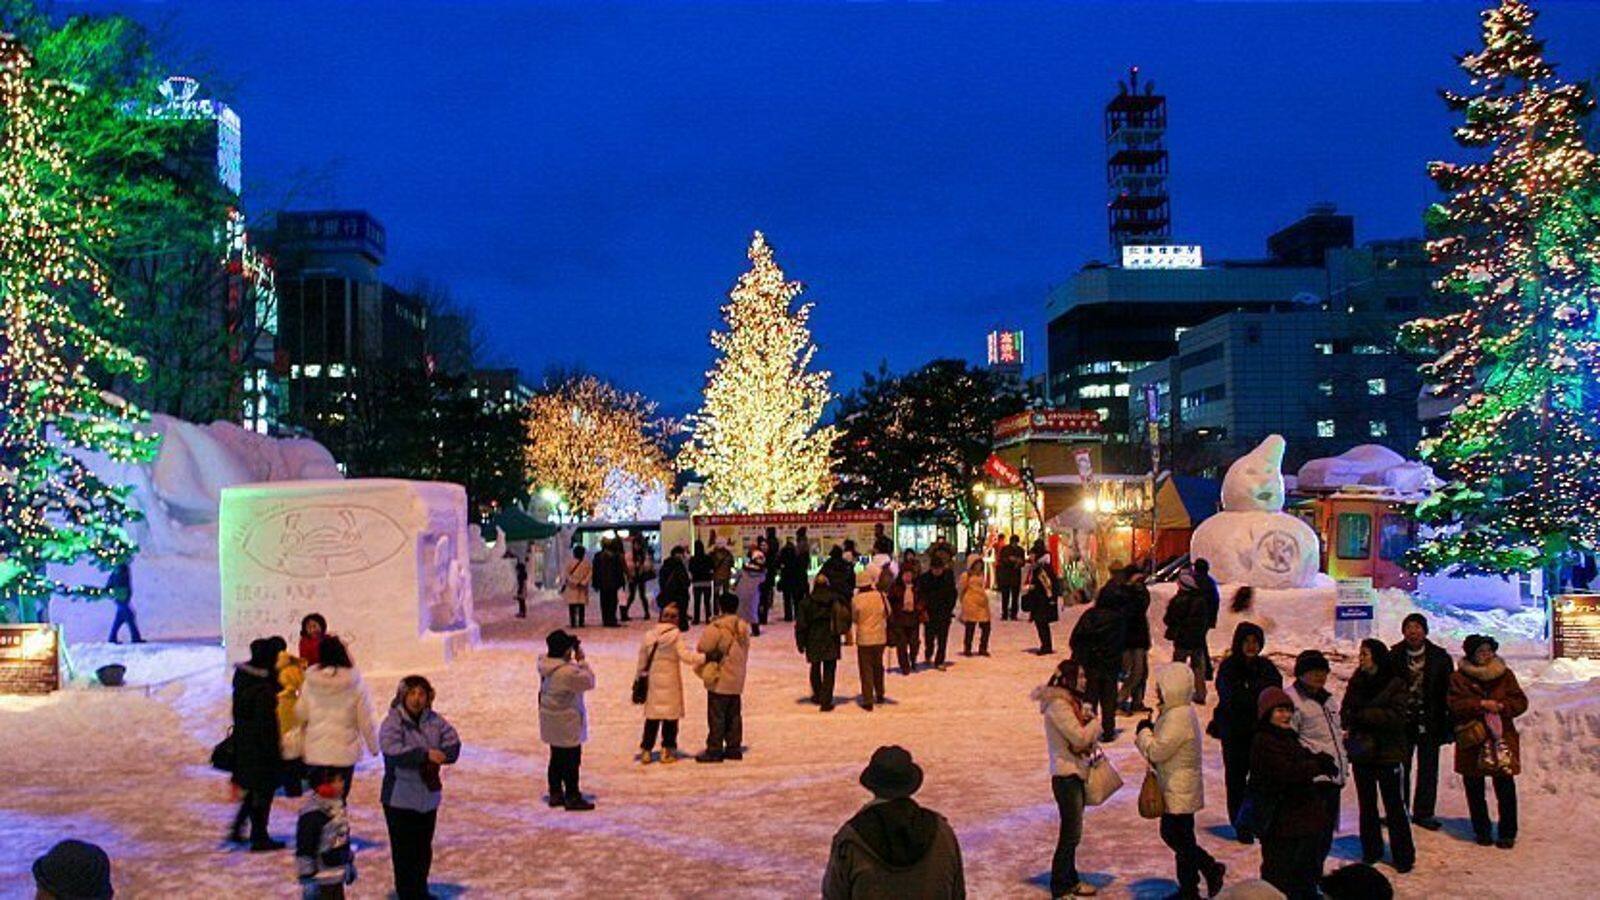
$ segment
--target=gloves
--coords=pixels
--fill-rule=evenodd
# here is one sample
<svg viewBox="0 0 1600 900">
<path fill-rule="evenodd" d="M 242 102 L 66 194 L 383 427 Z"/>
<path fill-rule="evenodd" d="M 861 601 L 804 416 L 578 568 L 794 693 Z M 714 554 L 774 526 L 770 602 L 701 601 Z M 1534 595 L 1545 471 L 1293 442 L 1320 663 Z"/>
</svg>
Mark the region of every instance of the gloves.
<svg viewBox="0 0 1600 900">
<path fill-rule="evenodd" d="M 1339 773 L 1339 766 L 1333 757 L 1329 754 L 1325 752 L 1319 752 L 1314 755 L 1314 759 L 1320 774 L 1331 776 L 1337 776 Z"/>
</svg>

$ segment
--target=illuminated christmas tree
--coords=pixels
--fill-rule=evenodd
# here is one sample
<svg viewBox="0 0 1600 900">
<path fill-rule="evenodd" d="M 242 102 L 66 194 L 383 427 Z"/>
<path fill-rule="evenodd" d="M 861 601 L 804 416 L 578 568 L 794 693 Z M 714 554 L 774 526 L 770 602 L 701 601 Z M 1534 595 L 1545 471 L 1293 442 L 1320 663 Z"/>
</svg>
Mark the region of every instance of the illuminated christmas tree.
<svg viewBox="0 0 1600 900">
<path fill-rule="evenodd" d="M 614 520 L 629 519 L 637 516 L 644 496 L 669 488 L 673 473 L 661 444 L 668 423 L 655 416 L 655 405 L 640 395 L 621 390 L 591 375 L 565 378 L 546 385 L 529 403 L 528 434 L 525 457 L 527 481 L 537 489 L 553 489 L 572 515 L 582 518 L 593 516 Z"/>
<path fill-rule="evenodd" d="M 832 428 L 817 426 L 831 395 L 828 388 L 829 372 L 808 370 L 816 350 L 807 326 L 810 304 L 793 305 L 804 286 L 786 279 L 763 235 L 757 231 L 747 253 L 753 267 L 741 276 L 722 309 L 726 330 L 712 332 L 711 344 L 721 354 L 707 378 L 702 409 L 690 419 L 692 438 L 677 460 L 681 469 L 694 472 L 705 481 L 704 504 L 714 511 L 791 512 L 814 510 L 829 492 Z"/>
<path fill-rule="evenodd" d="M 104 597 L 103 588 L 64 584 L 51 577 L 48 567 L 89 560 L 106 569 L 127 558 L 134 549 L 124 526 L 139 516 L 124 487 L 105 483 L 90 472 L 72 450 L 97 451 L 121 463 L 152 457 L 159 439 L 133 430 L 143 414 L 97 388 L 90 375 L 143 374 L 144 362 L 98 334 L 95 324 L 119 317 L 122 306 L 107 288 L 107 275 L 97 261 L 109 237 L 106 203 L 88 192 L 74 170 L 81 165 L 60 139 L 72 113 L 73 94 L 67 87 L 38 78 L 29 52 L 10 35 L 0 35 L 0 223 L 0 616 L 30 621 L 40 617 L 52 596 Z"/>
<path fill-rule="evenodd" d="M 1401 334 L 1407 344 L 1434 357 L 1421 368 L 1432 392 L 1455 403 L 1441 434 L 1422 443 L 1421 452 L 1449 482 L 1418 508 L 1419 519 L 1440 529 L 1415 551 L 1412 562 L 1428 572 L 1459 564 L 1466 571 L 1513 572 L 1551 566 L 1565 551 L 1600 547 L 1600 389 L 1600 322 L 1600 164 L 1585 143 L 1583 125 L 1593 103 L 1583 85 L 1561 83 L 1531 30 L 1535 14 L 1523 0 L 1506 0 L 1483 14 L 1482 47 L 1459 60 L 1471 80 L 1466 93 L 1443 92 L 1448 106 L 1465 117 L 1454 137 L 1474 155 L 1468 163 L 1433 162 L 1429 174 L 1449 198 L 1429 211 L 1430 251 L 1442 269 L 1440 314 L 1408 323 Z"/>
</svg>

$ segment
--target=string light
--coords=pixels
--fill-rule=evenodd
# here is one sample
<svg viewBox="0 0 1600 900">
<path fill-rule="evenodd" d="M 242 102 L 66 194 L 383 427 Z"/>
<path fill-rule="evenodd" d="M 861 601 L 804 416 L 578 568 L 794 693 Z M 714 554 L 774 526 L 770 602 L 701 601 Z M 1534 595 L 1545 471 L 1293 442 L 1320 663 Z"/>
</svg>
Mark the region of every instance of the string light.
<svg viewBox="0 0 1600 900">
<path fill-rule="evenodd" d="M 656 405 L 637 394 L 623 391 L 590 375 L 566 380 L 536 395 L 529 403 L 529 425 L 525 461 L 528 483 L 557 490 L 572 512 L 580 517 L 595 516 L 610 520 L 630 520 L 639 516 L 645 496 L 666 490 L 673 473 L 658 438 L 671 424 L 656 416 Z"/>
<path fill-rule="evenodd" d="M 34 621 L 52 596 L 106 597 L 106 589 L 64 583 L 51 578 L 47 568 L 88 559 L 105 569 L 125 560 L 135 549 L 125 526 L 140 517 L 125 486 L 107 483 L 92 473 L 73 450 L 95 451 L 121 463 L 153 459 L 160 438 L 134 430 L 144 413 L 96 387 L 89 372 L 145 378 L 145 361 L 102 336 L 90 322 L 109 322 L 122 317 L 122 305 L 109 289 L 107 274 L 96 260 L 112 236 L 106 199 L 91 195 L 75 172 L 82 164 L 60 139 L 75 101 L 72 90 L 39 77 L 30 54 L 12 35 L 0 34 L 0 201 L 6 213 L 0 223 L 0 564 L 0 615 Z"/>
<path fill-rule="evenodd" d="M 703 502 L 709 511 L 804 512 L 818 508 L 830 489 L 830 452 L 835 429 L 817 425 L 830 398 L 828 371 L 808 371 L 816 351 L 808 327 L 811 304 L 792 305 L 804 288 L 800 282 L 787 281 L 762 233 L 757 230 L 747 251 L 752 268 L 741 276 L 721 309 L 727 330 L 714 331 L 709 340 L 720 356 L 708 374 L 702 409 L 688 420 L 693 435 L 678 457 L 679 469 L 696 472 L 705 482 Z"/>
<path fill-rule="evenodd" d="M 1482 15 L 1482 49 L 1460 58 L 1473 92 L 1442 92 L 1448 106 L 1465 119 L 1453 132 L 1459 145 L 1479 153 L 1471 163 L 1433 162 L 1428 173 L 1450 197 L 1429 209 L 1430 253 L 1444 271 L 1437 285 L 1448 307 L 1442 314 L 1407 323 L 1401 337 L 1409 346 L 1435 355 L 1421 369 L 1435 397 L 1461 398 L 1438 437 L 1422 441 L 1421 453 L 1451 480 L 1416 510 L 1421 521 L 1441 526 L 1439 534 L 1416 549 L 1414 560 L 1428 572 L 1459 565 L 1470 571 L 1516 572 L 1550 564 L 1569 549 L 1600 549 L 1600 421 L 1600 162 L 1584 141 L 1583 120 L 1594 104 L 1584 85 L 1560 82 L 1531 29 L 1536 15 L 1524 0 L 1506 0 Z"/>
</svg>

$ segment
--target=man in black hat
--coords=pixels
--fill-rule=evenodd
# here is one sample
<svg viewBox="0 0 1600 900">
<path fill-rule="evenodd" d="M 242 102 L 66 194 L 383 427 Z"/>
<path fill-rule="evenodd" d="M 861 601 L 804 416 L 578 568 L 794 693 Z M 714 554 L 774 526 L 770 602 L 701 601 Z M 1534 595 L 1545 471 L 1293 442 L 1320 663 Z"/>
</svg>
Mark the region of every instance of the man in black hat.
<svg viewBox="0 0 1600 900">
<path fill-rule="evenodd" d="M 966 897 L 960 845 L 946 818 L 915 803 L 911 798 L 922 784 L 923 772 L 904 747 L 884 746 L 875 751 L 859 780 L 875 797 L 835 834 L 822 887 L 823 900 L 844 900 L 848 898 L 911 897 L 937 900 Z"/>
<path fill-rule="evenodd" d="M 58 842 L 44 855 L 36 859 L 32 866 L 38 900 L 110 900 L 114 895 L 109 857 L 101 848 L 91 843 L 69 839 Z"/>
</svg>

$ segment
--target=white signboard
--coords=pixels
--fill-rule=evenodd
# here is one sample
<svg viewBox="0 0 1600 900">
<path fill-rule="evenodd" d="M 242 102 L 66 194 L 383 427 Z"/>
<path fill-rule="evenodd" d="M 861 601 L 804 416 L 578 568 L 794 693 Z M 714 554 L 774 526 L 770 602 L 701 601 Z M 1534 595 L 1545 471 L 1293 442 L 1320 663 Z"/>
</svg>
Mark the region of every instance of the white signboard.
<svg viewBox="0 0 1600 900">
<path fill-rule="evenodd" d="M 1344 640 L 1363 640 L 1372 636 L 1375 619 L 1374 591 L 1372 579 L 1368 578 L 1342 578 L 1337 580 L 1335 606 L 1335 637 Z"/>
<path fill-rule="evenodd" d="M 1200 245 L 1180 245 L 1161 244 L 1157 245 L 1126 245 L 1122 247 L 1122 267 L 1126 269 L 1197 269 L 1203 266 L 1202 249 Z"/>
</svg>

